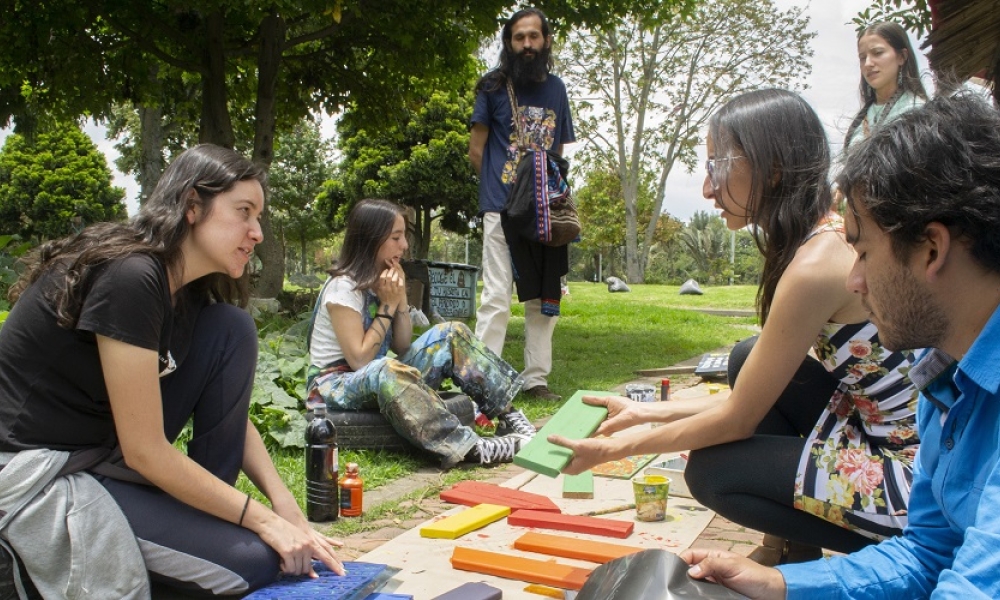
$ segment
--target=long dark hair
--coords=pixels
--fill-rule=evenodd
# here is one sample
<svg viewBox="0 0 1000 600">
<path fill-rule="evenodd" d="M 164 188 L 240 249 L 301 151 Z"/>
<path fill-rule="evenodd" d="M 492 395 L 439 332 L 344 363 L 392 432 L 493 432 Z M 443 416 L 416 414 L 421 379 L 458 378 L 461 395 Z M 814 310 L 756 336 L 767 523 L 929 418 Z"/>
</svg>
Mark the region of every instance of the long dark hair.
<svg viewBox="0 0 1000 600">
<path fill-rule="evenodd" d="M 767 89 L 746 93 L 731 100 L 709 119 L 709 132 L 717 158 L 745 157 L 751 173 L 750 194 L 746 209 L 752 235 L 765 261 L 757 296 L 757 310 L 762 325 L 766 321 L 778 282 L 800 246 L 832 206 L 832 198 L 827 179 L 830 161 L 827 139 L 821 121 L 811 107 L 798 95 L 787 90 Z M 723 160 L 718 163 L 718 181 L 724 181 L 733 160 Z"/>
<path fill-rule="evenodd" d="M 925 239 L 927 223 L 937 222 L 949 227 L 953 240 L 961 240 L 979 265 L 995 274 L 1000 274 L 1000 114 L 983 98 L 968 90 L 952 96 L 939 94 L 920 109 L 908 112 L 879 130 L 848 153 L 844 168 L 838 177 L 838 184 L 847 196 L 848 209 L 856 215 L 859 204 L 869 213 L 874 224 L 889 235 L 894 256 L 902 262 L 908 258 L 913 248 Z"/>
<path fill-rule="evenodd" d="M 404 214 L 403 207 L 390 201 L 379 199 L 366 199 L 359 202 L 351 211 L 348 217 L 344 240 L 337 263 L 328 271 L 332 277 L 347 276 L 354 280 L 356 290 L 370 290 L 375 284 L 385 266 L 376 263 L 379 248 L 391 235 L 397 217 Z"/>
<path fill-rule="evenodd" d="M 906 59 L 902 67 L 902 81 L 897 93 L 909 92 L 918 97 L 926 100 L 928 96 L 921 81 L 914 51 L 906 32 L 899 24 L 892 22 L 877 22 L 869 25 L 860 32 L 857 37 L 858 41 L 863 37 L 869 35 L 875 35 L 883 39 L 893 48 L 895 52 L 905 54 Z M 855 116 L 847 131 L 844 143 L 845 148 L 849 145 L 852 137 L 865 118 L 870 107 L 876 100 L 875 90 L 867 83 L 862 72 L 860 79 L 859 92 L 862 106 Z"/>
<path fill-rule="evenodd" d="M 512 28 L 519 20 L 532 15 L 537 16 L 541 21 L 543 37 L 547 40 L 551 37 L 551 28 L 547 16 L 538 8 L 526 8 L 517 11 L 510 17 L 504 25 L 501 32 L 502 44 L 498 65 L 486 73 L 476 84 L 475 93 L 482 91 L 491 92 L 506 85 L 506 80 L 512 76 L 512 68 L 511 59 L 513 55 L 512 46 Z M 547 61 L 547 71 L 552 72 L 554 65 L 554 59 L 550 51 Z"/>
<path fill-rule="evenodd" d="M 182 244 L 192 230 L 185 213 L 195 205 L 203 206 L 201 220 L 208 218 L 216 195 L 230 190 L 238 181 L 257 180 L 266 190 L 266 174 L 262 169 L 234 151 L 210 144 L 201 144 L 187 150 L 177 157 L 164 172 L 146 203 L 128 223 L 100 223 L 92 225 L 75 235 L 41 245 L 29 261 L 28 267 L 20 280 L 11 290 L 11 299 L 16 300 L 20 293 L 45 273 L 57 269 L 62 279 L 50 296 L 61 326 L 69 328 L 75 327 L 86 292 L 96 268 L 110 261 L 138 253 L 147 254 L 162 260 L 169 272 L 178 274 L 183 268 Z M 246 273 L 237 281 L 222 273 L 214 273 L 189 284 L 186 290 L 195 297 L 206 295 L 214 300 L 245 306 L 249 297 Z"/>
</svg>

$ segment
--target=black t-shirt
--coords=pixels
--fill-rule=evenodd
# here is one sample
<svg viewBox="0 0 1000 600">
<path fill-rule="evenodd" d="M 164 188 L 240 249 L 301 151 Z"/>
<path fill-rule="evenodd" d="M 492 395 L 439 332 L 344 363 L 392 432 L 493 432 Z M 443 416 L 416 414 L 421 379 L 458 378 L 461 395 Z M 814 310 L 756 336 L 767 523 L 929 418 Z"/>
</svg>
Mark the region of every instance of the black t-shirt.
<svg viewBox="0 0 1000 600">
<path fill-rule="evenodd" d="M 59 326 L 48 295 L 61 277 L 49 271 L 25 291 L 13 308 L 0 332 L 0 450 L 15 451 L 40 447 L 61 450 L 71 450 L 113 444 L 114 426 L 95 336 L 98 334 L 159 353 L 161 377 L 170 373 L 187 353 L 191 330 L 197 312 L 189 303 L 180 313 L 172 307 L 166 270 L 159 260 L 145 254 L 136 254 L 98 266 L 91 284 L 85 294 L 79 320 L 74 331 Z"/>
</svg>

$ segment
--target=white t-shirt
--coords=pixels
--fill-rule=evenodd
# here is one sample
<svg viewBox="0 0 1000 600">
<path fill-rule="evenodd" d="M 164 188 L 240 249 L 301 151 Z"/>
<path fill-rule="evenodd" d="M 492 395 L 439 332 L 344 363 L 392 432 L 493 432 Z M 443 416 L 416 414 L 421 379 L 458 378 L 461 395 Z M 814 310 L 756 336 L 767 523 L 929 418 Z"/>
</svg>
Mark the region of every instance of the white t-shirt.
<svg viewBox="0 0 1000 600">
<path fill-rule="evenodd" d="M 310 352 L 310 360 L 312 365 L 322 368 L 345 357 L 343 350 L 335 334 L 327 306 L 330 303 L 347 307 L 356 311 L 360 316 L 364 308 L 365 292 L 354 289 L 355 284 L 354 280 L 346 276 L 340 276 L 333 279 L 325 288 L 316 317 L 311 339 Z"/>
</svg>

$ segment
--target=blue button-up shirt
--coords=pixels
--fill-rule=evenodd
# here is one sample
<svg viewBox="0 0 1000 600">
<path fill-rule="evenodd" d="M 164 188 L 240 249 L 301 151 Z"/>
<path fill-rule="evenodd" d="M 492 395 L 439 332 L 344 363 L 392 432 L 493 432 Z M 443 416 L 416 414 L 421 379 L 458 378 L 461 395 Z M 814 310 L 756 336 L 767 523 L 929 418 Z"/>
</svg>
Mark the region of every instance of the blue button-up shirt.
<svg viewBox="0 0 1000 600">
<path fill-rule="evenodd" d="M 902 535 L 844 557 L 779 567 L 788 586 L 788 599 L 897 598 L 1000 598 L 1000 468 L 998 464 L 1000 432 L 1000 309 L 996 310 L 962 361 L 957 362 L 938 350 L 925 351 L 909 375 L 921 391 L 917 418 L 921 441 L 914 470 L 907 525 Z"/>
</svg>

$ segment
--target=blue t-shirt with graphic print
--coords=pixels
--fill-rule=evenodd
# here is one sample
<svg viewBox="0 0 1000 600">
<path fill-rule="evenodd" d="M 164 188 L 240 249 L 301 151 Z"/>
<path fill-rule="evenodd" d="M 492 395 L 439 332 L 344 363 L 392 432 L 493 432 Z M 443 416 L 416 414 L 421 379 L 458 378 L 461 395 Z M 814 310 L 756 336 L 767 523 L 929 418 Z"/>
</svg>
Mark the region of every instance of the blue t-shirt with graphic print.
<svg viewBox="0 0 1000 600">
<path fill-rule="evenodd" d="M 506 86 L 502 85 L 490 92 L 480 91 L 477 95 L 470 123 L 480 123 L 488 126 L 489 134 L 483 152 L 479 189 L 480 214 L 487 212 L 500 212 L 505 205 L 511 181 L 517 162 L 517 140 L 512 124 L 512 113 Z M 576 140 L 565 85 L 559 77 L 550 74 L 544 82 L 517 86 L 515 90 L 521 122 L 521 129 L 529 147 L 550 149 Z"/>
</svg>

